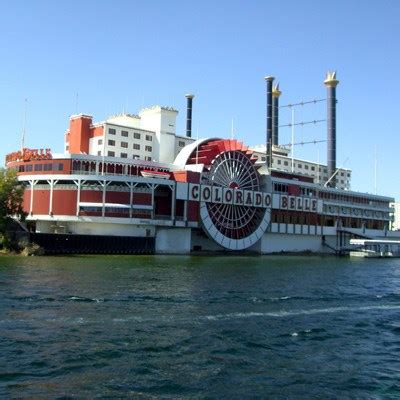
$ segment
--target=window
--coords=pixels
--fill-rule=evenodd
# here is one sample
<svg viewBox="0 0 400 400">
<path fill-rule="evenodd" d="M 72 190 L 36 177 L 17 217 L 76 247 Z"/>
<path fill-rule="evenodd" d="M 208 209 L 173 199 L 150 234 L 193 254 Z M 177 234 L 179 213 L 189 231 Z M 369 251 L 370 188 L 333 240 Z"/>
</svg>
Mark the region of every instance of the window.
<svg viewBox="0 0 400 400">
<path fill-rule="evenodd" d="M 67 152 L 69 149 L 69 145 L 67 145 L 66 148 Z"/>
<path fill-rule="evenodd" d="M 41 165 L 43 164 L 37 164 L 34 166 L 34 170 L 37 171 L 42 171 L 43 166 Z"/>
<path fill-rule="evenodd" d="M 113 157 L 115 156 L 115 152 L 111 151 L 110 152 L 109 150 L 107 155 Z"/>
<path fill-rule="evenodd" d="M 152 136 L 150 135 L 146 135 L 146 140 L 148 141 L 152 141 Z"/>
<path fill-rule="evenodd" d="M 306 165 L 303 167 L 307 170 L 310 168 L 308 167 L 310 166 Z"/>
<path fill-rule="evenodd" d="M 151 157 L 147 156 L 145 158 L 146 161 L 151 161 Z"/>
<path fill-rule="evenodd" d="M 121 136 L 126 137 L 128 137 L 128 131 L 122 130 L 121 132 Z"/>
<path fill-rule="evenodd" d="M 103 142 L 103 140 L 101 139 L 98 140 L 98 145 L 101 145 Z"/>
<path fill-rule="evenodd" d="M 140 144 L 133 144 L 133 149 L 138 150 L 140 150 Z"/>
<path fill-rule="evenodd" d="M 115 146 L 115 141 L 113 140 L 108 140 L 108 145 L 113 146 Z"/>
<path fill-rule="evenodd" d="M 134 153 L 132 157 L 134 158 L 132 159 L 139 159 L 140 158 L 139 155 L 135 154 Z"/>
<path fill-rule="evenodd" d="M 281 160 L 278 159 L 277 162 L 278 165 L 281 165 Z"/>
<path fill-rule="evenodd" d="M 110 129 L 108 131 L 110 135 L 115 135 L 116 133 L 116 129 L 112 128 L 108 128 Z"/>
<path fill-rule="evenodd" d="M 266 157 L 264 156 L 262 156 L 261 159 L 261 161 L 266 161 Z"/>
<path fill-rule="evenodd" d="M 152 147 L 147 145 L 145 147 L 145 151 L 147 151 L 151 152 L 152 151 Z"/>
<path fill-rule="evenodd" d="M 288 161 L 284 161 L 284 165 L 287 166 L 288 166 Z"/>
<path fill-rule="evenodd" d="M 52 169 L 52 164 L 44 164 L 44 171 L 51 171 Z"/>
<path fill-rule="evenodd" d="M 311 166 L 311 170 L 314 171 L 315 171 L 315 167 L 313 166 Z"/>
<path fill-rule="evenodd" d="M 179 147 L 184 147 L 185 146 L 185 142 L 183 141 L 179 141 L 178 144 Z"/>
<path fill-rule="evenodd" d="M 127 153 L 121 153 L 121 158 L 127 158 Z"/>
<path fill-rule="evenodd" d="M 134 139 L 140 139 L 141 137 L 140 133 L 136 132 L 134 132 Z"/>
<path fill-rule="evenodd" d="M 121 142 L 121 147 L 124 148 L 128 148 L 128 142 Z"/>
<path fill-rule="evenodd" d="M 58 171 L 63 171 L 64 167 L 62 163 L 58 163 Z"/>
<path fill-rule="evenodd" d="M 298 164 L 298 168 L 302 168 L 302 164 Z"/>
<path fill-rule="evenodd" d="M 99 156 L 101 156 L 101 151 L 98 151 L 97 154 Z"/>
</svg>

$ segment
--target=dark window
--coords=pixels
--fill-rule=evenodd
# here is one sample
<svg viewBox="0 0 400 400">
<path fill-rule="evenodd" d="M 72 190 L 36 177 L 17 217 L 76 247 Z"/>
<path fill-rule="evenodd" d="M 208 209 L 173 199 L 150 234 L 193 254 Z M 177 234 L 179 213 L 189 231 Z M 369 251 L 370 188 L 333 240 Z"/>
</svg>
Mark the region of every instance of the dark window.
<svg viewBox="0 0 400 400">
<path fill-rule="evenodd" d="M 152 147 L 150 146 L 145 146 L 145 151 L 149 151 L 150 153 L 152 151 Z"/>
<path fill-rule="evenodd" d="M 108 151 L 108 156 L 114 157 L 115 156 L 115 152 L 111 151 Z"/>
<path fill-rule="evenodd" d="M 121 136 L 126 137 L 128 137 L 129 133 L 128 135 L 128 131 L 122 130 L 121 132 Z"/>
<path fill-rule="evenodd" d="M 103 140 L 101 139 L 100 140 L 99 138 L 98 143 L 100 146 L 103 142 Z"/>
<path fill-rule="evenodd" d="M 41 164 L 36 164 L 34 168 L 35 171 L 42 171 L 43 167 L 43 165 Z"/>
<path fill-rule="evenodd" d="M 31 164 L 29 164 L 25 166 L 25 172 L 31 172 L 33 169 L 33 165 Z M 50 165 L 51 167 L 51 164 Z"/>
<path fill-rule="evenodd" d="M 278 159 L 277 162 L 280 166 L 281 163 L 281 160 Z"/>
<path fill-rule="evenodd" d="M 127 158 L 127 153 L 121 153 L 121 158 Z"/>
<path fill-rule="evenodd" d="M 97 154 L 99 156 L 101 156 L 101 151 L 98 151 Z"/>
<path fill-rule="evenodd" d="M 145 158 L 146 161 L 151 161 L 151 157 L 147 156 Z"/>
<path fill-rule="evenodd" d="M 313 166 L 311 166 L 311 170 L 314 171 L 315 171 L 315 167 Z"/>
<path fill-rule="evenodd" d="M 116 133 L 116 129 L 112 128 L 109 128 L 109 134 L 111 135 L 115 135 Z"/>
<path fill-rule="evenodd" d="M 58 166 L 58 171 L 63 171 L 64 167 L 62 163 L 59 163 Z"/>
<path fill-rule="evenodd" d="M 179 147 L 184 147 L 185 146 L 185 142 L 183 141 L 179 141 L 178 144 Z"/>
<path fill-rule="evenodd" d="M 308 167 L 310 166 L 306 165 L 303 167 L 307 170 L 310 168 Z"/>
<path fill-rule="evenodd" d="M 140 150 L 140 144 L 133 144 L 133 149 L 138 150 Z"/>
<path fill-rule="evenodd" d="M 302 164 L 298 164 L 298 168 L 302 168 Z"/>
<path fill-rule="evenodd" d="M 288 161 L 284 161 L 284 165 L 287 166 L 288 166 Z"/>
<path fill-rule="evenodd" d="M 152 136 L 150 135 L 146 135 L 146 140 L 148 141 L 152 141 Z"/>
<path fill-rule="evenodd" d="M 115 140 L 108 140 L 108 145 L 113 146 L 115 146 Z"/>
<path fill-rule="evenodd" d="M 141 137 L 140 133 L 136 132 L 134 132 L 134 139 L 140 139 Z"/>
<path fill-rule="evenodd" d="M 262 156 L 261 159 L 261 161 L 266 161 L 266 157 Z"/>
<path fill-rule="evenodd" d="M 128 143 L 126 142 L 121 142 L 121 147 L 124 148 L 128 148 Z"/>
<path fill-rule="evenodd" d="M 44 164 L 44 171 L 51 171 L 53 168 L 52 164 Z"/>
</svg>

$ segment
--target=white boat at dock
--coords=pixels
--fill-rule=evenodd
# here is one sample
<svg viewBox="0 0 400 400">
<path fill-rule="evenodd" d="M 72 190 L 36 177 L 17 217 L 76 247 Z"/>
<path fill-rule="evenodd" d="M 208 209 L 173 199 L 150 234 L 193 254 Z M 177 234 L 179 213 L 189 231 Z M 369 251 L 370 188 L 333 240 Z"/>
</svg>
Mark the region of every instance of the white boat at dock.
<svg viewBox="0 0 400 400">
<path fill-rule="evenodd" d="M 354 247 L 350 252 L 350 257 L 378 258 L 395 257 L 400 257 L 400 240 L 380 239 L 350 239 L 350 245 Z"/>
</svg>

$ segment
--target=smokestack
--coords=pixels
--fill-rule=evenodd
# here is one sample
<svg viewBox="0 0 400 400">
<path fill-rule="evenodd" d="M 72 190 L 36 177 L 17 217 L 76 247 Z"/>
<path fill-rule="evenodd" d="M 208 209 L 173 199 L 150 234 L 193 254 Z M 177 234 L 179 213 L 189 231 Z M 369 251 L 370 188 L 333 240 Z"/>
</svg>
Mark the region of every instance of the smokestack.
<svg viewBox="0 0 400 400">
<path fill-rule="evenodd" d="M 267 101 L 266 118 L 267 116 L 266 125 L 266 164 L 268 168 L 271 168 L 272 164 L 272 116 L 273 118 L 272 111 L 272 86 L 274 77 L 270 76 L 266 76 L 265 78 L 267 85 Z"/>
<path fill-rule="evenodd" d="M 331 179 L 327 185 L 330 187 L 336 187 L 336 176 L 332 178 L 336 171 L 336 87 L 339 82 L 336 78 L 336 72 L 329 72 L 328 70 L 324 83 L 327 88 L 327 158 L 328 180 Z"/>
<path fill-rule="evenodd" d="M 276 84 L 273 88 L 272 92 L 273 100 L 273 131 L 272 144 L 275 145 L 279 145 L 279 98 L 281 94 L 281 92 L 279 89 L 279 84 Z"/>
<path fill-rule="evenodd" d="M 186 130 L 186 135 L 187 137 L 191 137 L 192 131 L 192 104 L 194 96 L 193 94 L 186 94 L 185 96 L 187 99 L 187 111 Z"/>
</svg>

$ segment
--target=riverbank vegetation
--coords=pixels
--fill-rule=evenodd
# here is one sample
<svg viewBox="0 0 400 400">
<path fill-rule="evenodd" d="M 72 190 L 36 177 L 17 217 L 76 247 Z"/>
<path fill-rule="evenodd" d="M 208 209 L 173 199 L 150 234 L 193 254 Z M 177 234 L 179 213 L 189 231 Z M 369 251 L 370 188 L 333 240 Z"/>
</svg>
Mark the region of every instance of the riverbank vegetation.
<svg viewBox="0 0 400 400">
<path fill-rule="evenodd" d="M 16 172 L 10 169 L 0 168 L 0 248 L 4 251 L 15 250 L 15 245 L 11 231 L 11 217 L 16 217 L 23 222 L 25 215 L 22 206 L 24 189 L 17 178 Z"/>
</svg>

